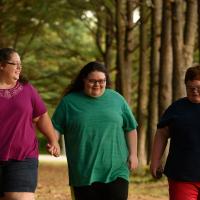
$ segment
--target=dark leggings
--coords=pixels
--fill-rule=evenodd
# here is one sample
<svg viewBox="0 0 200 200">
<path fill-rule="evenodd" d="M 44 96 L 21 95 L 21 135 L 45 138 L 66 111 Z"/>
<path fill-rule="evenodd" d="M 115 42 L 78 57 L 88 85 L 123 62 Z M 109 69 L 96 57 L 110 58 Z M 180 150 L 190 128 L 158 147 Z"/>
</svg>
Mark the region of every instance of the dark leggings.
<svg viewBox="0 0 200 200">
<path fill-rule="evenodd" d="M 3 180 L 2 175 L 2 167 L 0 163 L 0 197 L 4 196 L 3 195 L 3 191 L 2 190 L 3 187 L 2 178 Z"/>
<path fill-rule="evenodd" d="M 128 181 L 122 178 L 118 178 L 114 181 L 109 183 L 104 183 L 96 182 L 89 186 L 73 187 L 74 191 L 74 195 L 76 200 L 127 200 L 128 196 Z"/>
</svg>

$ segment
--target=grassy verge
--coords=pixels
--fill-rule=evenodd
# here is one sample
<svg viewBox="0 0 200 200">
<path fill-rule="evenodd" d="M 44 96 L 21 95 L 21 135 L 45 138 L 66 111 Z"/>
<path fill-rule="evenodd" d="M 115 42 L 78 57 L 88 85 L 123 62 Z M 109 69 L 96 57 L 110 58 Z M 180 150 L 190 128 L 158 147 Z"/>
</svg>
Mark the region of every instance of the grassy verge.
<svg viewBox="0 0 200 200">
<path fill-rule="evenodd" d="M 131 177 L 130 178 L 130 185 L 129 189 L 131 194 L 138 195 L 149 196 L 149 198 L 156 199 L 168 199 L 168 188 L 167 179 L 164 175 L 161 179 L 155 179 L 151 176 L 148 165 L 147 167 L 140 169 L 139 169 L 132 173 Z"/>
</svg>

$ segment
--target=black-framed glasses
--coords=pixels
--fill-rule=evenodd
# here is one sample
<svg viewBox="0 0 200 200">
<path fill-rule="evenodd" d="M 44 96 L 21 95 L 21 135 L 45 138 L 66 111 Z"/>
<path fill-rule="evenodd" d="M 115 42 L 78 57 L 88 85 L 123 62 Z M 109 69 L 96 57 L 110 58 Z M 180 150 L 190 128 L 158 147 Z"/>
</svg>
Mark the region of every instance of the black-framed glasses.
<svg viewBox="0 0 200 200">
<path fill-rule="evenodd" d="M 9 62 L 5 62 L 8 64 L 13 65 L 17 67 L 22 68 L 22 64 L 20 63 Z"/>
<path fill-rule="evenodd" d="M 196 92 L 200 93 L 200 86 L 186 86 L 186 89 L 190 92 L 198 91 Z"/>
<path fill-rule="evenodd" d="M 106 83 L 106 79 L 101 79 L 97 80 L 93 79 L 88 79 L 89 84 L 94 85 L 98 84 L 97 83 L 101 85 L 104 85 Z"/>
</svg>

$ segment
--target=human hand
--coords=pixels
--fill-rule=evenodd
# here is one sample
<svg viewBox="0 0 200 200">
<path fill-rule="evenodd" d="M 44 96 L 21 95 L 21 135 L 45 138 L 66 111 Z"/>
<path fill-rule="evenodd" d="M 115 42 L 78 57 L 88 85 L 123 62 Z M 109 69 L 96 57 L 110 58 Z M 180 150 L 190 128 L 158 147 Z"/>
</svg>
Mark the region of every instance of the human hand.
<svg viewBox="0 0 200 200">
<path fill-rule="evenodd" d="M 137 155 L 129 155 L 128 160 L 128 164 L 129 170 L 135 170 L 138 166 L 138 160 Z"/>
<path fill-rule="evenodd" d="M 59 142 L 56 142 L 52 143 L 47 143 L 46 148 L 48 153 L 56 157 L 59 157 L 60 155 L 60 147 L 58 143 Z"/>
<path fill-rule="evenodd" d="M 163 173 L 163 169 L 162 165 L 158 162 L 154 163 L 151 163 L 150 167 L 150 171 L 152 175 L 155 179 L 160 179 L 161 178 Z"/>
</svg>

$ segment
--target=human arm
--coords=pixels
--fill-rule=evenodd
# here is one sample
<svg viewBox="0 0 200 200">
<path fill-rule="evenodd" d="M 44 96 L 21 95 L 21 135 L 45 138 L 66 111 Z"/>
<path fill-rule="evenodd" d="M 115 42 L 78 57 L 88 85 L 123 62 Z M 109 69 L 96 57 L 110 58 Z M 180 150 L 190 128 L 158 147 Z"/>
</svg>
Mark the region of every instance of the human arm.
<svg viewBox="0 0 200 200">
<path fill-rule="evenodd" d="M 138 165 L 137 149 L 137 130 L 135 129 L 127 133 L 127 143 L 129 151 L 128 162 L 129 169 L 132 170 L 136 169 Z"/>
<path fill-rule="evenodd" d="M 170 133 L 169 135 L 169 129 L 167 125 L 166 127 L 157 129 L 154 139 L 153 147 L 152 148 L 151 161 L 150 170 L 153 177 L 158 178 L 159 178 L 158 176 L 159 174 L 158 173 L 163 171 L 162 164 L 161 160 L 167 144 Z"/>
<path fill-rule="evenodd" d="M 57 130 L 55 129 L 56 136 L 58 141 L 60 140 L 60 137 L 61 133 Z"/>
<path fill-rule="evenodd" d="M 58 138 L 57 134 L 56 134 L 51 121 L 49 116 L 47 112 L 32 120 L 35 122 L 36 126 L 43 135 L 47 138 L 48 142 L 47 151 L 51 154 L 55 156 L 59 156 L 60 154 L 60 147 L 58 143 Z"/>
</svg>

